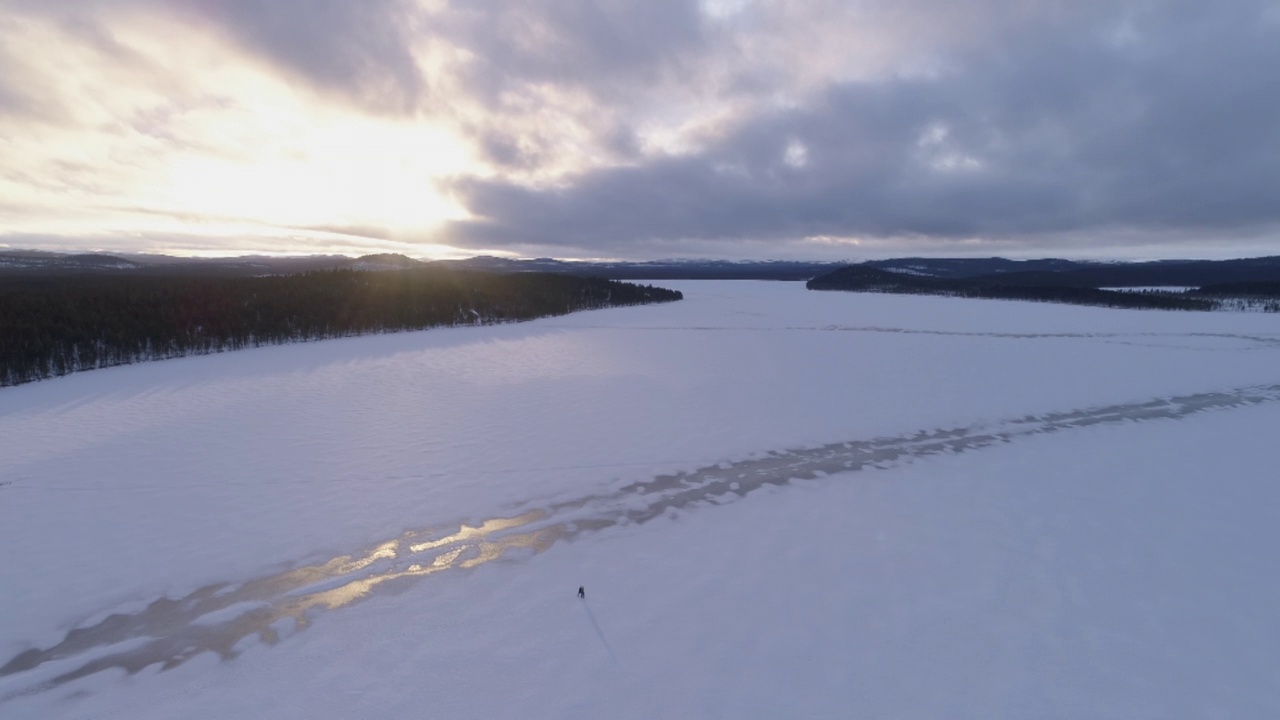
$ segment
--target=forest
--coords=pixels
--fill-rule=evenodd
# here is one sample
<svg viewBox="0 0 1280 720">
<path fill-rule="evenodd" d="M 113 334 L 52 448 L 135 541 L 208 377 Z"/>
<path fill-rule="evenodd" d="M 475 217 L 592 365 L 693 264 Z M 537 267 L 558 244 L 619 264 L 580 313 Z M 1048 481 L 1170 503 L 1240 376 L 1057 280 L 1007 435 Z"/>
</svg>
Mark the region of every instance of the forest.
<svg viewBox="0 0 1280 720">
<path fill-rule="evenodd" d="M 1003 276 L 980 278 L 939 278 L 892 272 L 863 265 L 845 267 L 809 281 L 806 286 L 811 290 L 835 290 L 913 294 L 926 294 L 973 298 L 1041 301 L 1118 308 L 1210 311 L 1222 308 L 1221 298 L 1200 296 L 1195 293 L 1163 291 L 1120 292 L 1091 287 L 1043 285 L 1017 285 L 1013 280 Z"/>
<path fill-rule="evenodd" d="M 15 385 L 110 366 L 293 342 L 439 327 L 520 321 L 590 309 L 681 300 L 681 292 L 596 278 L 539 273 L 498 274 L 437 268 L 386 272 L 326 270 L 287 275 L 255 277 L 198 276 L 187 274 L 39 276 L 7 278 L 0 284 L 0 386 Z"/>
</svg>

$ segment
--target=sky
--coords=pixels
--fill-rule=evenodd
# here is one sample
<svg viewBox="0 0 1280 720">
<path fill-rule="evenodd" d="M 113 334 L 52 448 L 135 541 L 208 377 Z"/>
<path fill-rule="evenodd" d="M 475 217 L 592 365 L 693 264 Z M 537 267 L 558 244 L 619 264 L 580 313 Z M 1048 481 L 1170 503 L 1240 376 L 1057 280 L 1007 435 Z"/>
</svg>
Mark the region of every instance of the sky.
<svg viewBox="0 0 1280 720">
<path fill-rule="evenodd" d="M 0 248 L 212 255 L 400 252 L 414 257 L 503 256 L 581 258 L 863 259 L 906 255 L 1115 258 L 1232 257 L 1280 253 L 1280 4 L 1277 0 L 1002 0 L 272 0 L 0 0 Z"/>
</svg>

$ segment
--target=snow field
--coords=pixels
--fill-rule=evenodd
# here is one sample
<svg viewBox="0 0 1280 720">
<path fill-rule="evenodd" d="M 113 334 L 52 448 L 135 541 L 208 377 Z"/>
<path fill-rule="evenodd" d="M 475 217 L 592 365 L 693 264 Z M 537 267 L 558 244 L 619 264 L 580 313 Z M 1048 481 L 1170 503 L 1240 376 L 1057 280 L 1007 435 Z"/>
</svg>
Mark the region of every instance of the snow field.
<svg viewBox="0 0 1280 720">
<path fill-rule="evenodd" d="M 940 717 L 1186 717 L 1275 715 L 1273 608 L 1277 587 L 1266 572 L 1278 525 L 1265 468 L 1275 467 L 1276 407 L 1265 405 L 1031 437 L 1003 446 L 758 491 L 738 501 L 578 538 L 535 556 L 438 577 L 319 617 L 275 646 L 249 642 L 231 663 L 205 653 L 170 671 L 108 672 L 0 705 L 17 717 L 322 717 L 447 715 L 465 717 Z M 0 539 L 12 559 L 0 566 L 0 606 L 12 621 L 0 635 L 1 663 L 27 647 L 54 645 L 71 627 L 215 581 L 243 581 L 293 563 L 319 561 L 425 527 L 501 515 L 517 503 L 562 498 L 762 453 L 1275 381 L 1278 331 L 1271 316 L 1132 312 L 1018 303 L 816 293 L 783 283 L 680 283 L 687 300 L 673 305 L 594 312 L 518 325 L 361 338 L 98 371 L 0 392 Z M 603 639 L 572 592 L 583 582 Z M 0 677 L 0 696 L 22 678 Z"/>
</svg>

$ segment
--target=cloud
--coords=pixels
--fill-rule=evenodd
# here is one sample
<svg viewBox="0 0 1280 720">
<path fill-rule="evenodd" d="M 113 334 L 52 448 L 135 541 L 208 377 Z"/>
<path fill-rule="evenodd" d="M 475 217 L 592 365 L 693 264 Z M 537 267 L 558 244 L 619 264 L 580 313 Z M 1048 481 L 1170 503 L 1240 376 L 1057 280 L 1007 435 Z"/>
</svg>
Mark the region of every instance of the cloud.
<svg viewBox="0 0 1280 720">
<path fill-rule="evenodd" d="M 1280 124 L 1280 95 L 1267 90 L 1280 85 L 1280 32 L 1259 22 L 1266 8 L 1258 3 L 1117 5 L 1111 13 L 1084 13 L 1065 26 L 1058 22 L 1024 23 L 1019 34 L 951 53 L 942 72 L 833 82 L 800 105 L 755 112 L 736 121 L 698 153 L 650 158 L 629 166 L 593 168 L 548 187 L 497 177 L 459 179 L 454 190 L 478 219 L 454 224 L 448 237 L 456 242 L 615 247 L 672 238 L 737 240 L 742 238 L 794 240 L 812 236 L 1061 239 L 1067 234 L 1106 233 L 1123 228 L 1234 233 L 1280 224 Z M 804 163 L 794 162 L 796 147 L 803 148 Z"/>
<path fill-rule="evenodd" d="M 478 0 L 454 3 L 436 16 L 442 24 L 435 34 L 465 49 L 471 60 L 464 66 L 464 83 L 491 102 L 500 103 L 505 92 L 521 93 L 529 83 L 546 83 L 587 89 L 596 97 L 617 99 L 636 83 L 661 81 L 667 73 L 690 69 L 685 64 L 696 57 L 704 40 L 698 3 L 687 0 L 652 0 L 642 3 L 617 0 L 535 0 L 513 3 L 502 0 Z"/>
<path fill-rule="evenodd" d="M 983 242 L 1034 247 L 1099 246 L 1111 238 L 1262 237 L 1280 227 L 1280 94 L 1280 22 L 1273 2 L 918 0 L 527 0 L 83 0 L 77 3 L 7 0 L 8 17 L 0 23 L 0 115 L 0 133 L 14 138 L 0 181 L 0 201 L 43 208 L 52 220 L 0 223 L 0 232 L 46 232 L 66 207 L 84 229 L 101 206 L 155 207 L 169 214 L 172 225 L 138 213 L 99 218 L 113 230 L 198 227 L 223 215 L 260 223 L 451 243 L 479 249 L 603 256 L 779 251 L 911 242 L 918 247 Z M 462 218 L 436 231 L 442 218 Z"/>
<path fill-rule="evenodd" d="M 256 0 L 183 0 L 183 7 L 194 16 L 217 25 L 248 50 L 275 63 L 288 72 L 319 87 L 359 100 L 367 107 L 380 110 L 407 111 L 414 109 L 427 95 L 426 83 L 413 53 L 413 31 L 421 13 L 415 4 L 401 0 L 275 0 L 266 3 Z"/>
<path fill-rule="evenodd" d="M 78 41 L 122 63 L 138 57 L 130 48 L 114 39 L 113 30 L 144 22 L 149 17 L 162 17 L 182 22 L 190 35 L 214 29 L 243 49 L 293 78 L 295 82 L 344 98 L 371 112 L 412 112 L 428 97 L 428 88 L 414 51 L 424 11 L 414 0 L 179 0 L 80 0 L 75 3 L 50 3 L 39 0 L 6 0 L 17 17 L 51 19 Z M 184 53 L 181 37 L 167 38 L 172 55 Z"/>
</svg>

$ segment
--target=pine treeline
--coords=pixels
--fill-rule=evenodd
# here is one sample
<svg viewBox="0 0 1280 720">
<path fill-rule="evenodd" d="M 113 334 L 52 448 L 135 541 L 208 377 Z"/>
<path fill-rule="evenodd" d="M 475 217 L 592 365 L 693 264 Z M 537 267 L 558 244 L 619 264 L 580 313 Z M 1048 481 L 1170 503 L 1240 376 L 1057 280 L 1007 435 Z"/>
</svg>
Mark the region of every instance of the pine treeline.
<svg viewBox="0 0 1280 720">
<path fill-rule="evenodd" d="M 0 287 L 0 386 L 14 385 L 96 368 L 267 345 L 445 326 L 483 324 L 524 320 L 588 309 L 682 300 L 680 292 L 601 279 L 539 273 L 498 274 L 431 268 L 391 272 L 337 270 L 268 277 L 118 276 L 36 277 L 5 281 Z"/>
<path fill-rule="evenodd" d="M 860 265 L 848 266 L 811 280 L 806 285 L 808 289 L 931 295 L 972 298 L 1041 301 L 1115 308 L 1208 311 L 1218 309 L 1221 304 L 1213 299 L 1192 294 L 1156 291 L 1130 292 L 1110 291 L 1092 287 L 1008 284 L 1006 277 L 942 278 L 907 275 Z"/>
</svg>

